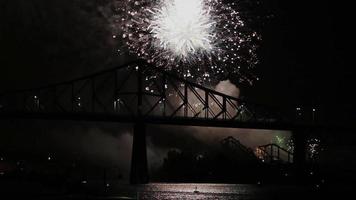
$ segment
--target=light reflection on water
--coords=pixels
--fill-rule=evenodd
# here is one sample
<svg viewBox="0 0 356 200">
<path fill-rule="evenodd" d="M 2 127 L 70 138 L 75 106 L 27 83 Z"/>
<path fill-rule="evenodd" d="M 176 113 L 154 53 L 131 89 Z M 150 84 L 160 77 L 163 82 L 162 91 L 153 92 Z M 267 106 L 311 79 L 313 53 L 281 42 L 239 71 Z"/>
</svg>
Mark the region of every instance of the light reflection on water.
<svg viewBox="0 0 356 200">
<path fill-rule="evenodd" d="M 151 184 L 136 186 L 135 190 L 136 192 L 135 199 L 168 199 L 166 200 L 175 199 L 195 200 L 206 199 L 214 199 L 218 200 L 227 199 L 227 200 L 234 199 L 238 200 L 241 199 L 253 199 L 261 197 L 266 192 L 271 188 L 262 188 L 256 185 L 246 185 L 238 184 L 240 185 L 228 184 L 175 184 L 155 183 Z M 196 189 L 199 192 L 195 192 Z"/>
<path fill-rule="evenodd" d="M 91 181 L 87 183 L 87 190 L 88 194 L 95 197 L 105 197 L 105 199 L 129 199 L 152 200 L 171 200 L 175 199 L 192 200 L 214 199 L 215 200 L 262 200 L 271 199 L 275 200 L 284 199 L 294 199 L 299 200 L 308 197 L 307 199 L 316 199 L 314 198 L 308 198 L 318 194 L 318 190 L 313 187 L 305 185 L 280 185 L 264 184 L 260 185 L 254 184 L 198 184 L 192 183 L 188 184 L 160 183 L 153 183 L 142 185 L 116 184 L 113 183 L 105 189 L 104 193 L 94 191 L 100 186 L 97 184 L 90 185 Z"/>
</svg>

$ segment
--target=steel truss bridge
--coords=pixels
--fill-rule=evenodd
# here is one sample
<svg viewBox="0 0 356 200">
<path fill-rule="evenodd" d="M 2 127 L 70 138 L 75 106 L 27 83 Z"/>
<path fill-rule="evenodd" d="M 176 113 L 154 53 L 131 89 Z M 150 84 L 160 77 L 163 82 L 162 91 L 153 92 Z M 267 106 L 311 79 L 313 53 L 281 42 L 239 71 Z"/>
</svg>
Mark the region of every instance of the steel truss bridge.
<svg viewBox="0 0 356 200">
<path fill-rule="evenodd" d="M 145 124 L 149 123 L 194 126 L 222 127 L 289 130 L 294 131 L 296 127 L 293 122 L 285 118 L 277 109 L 239 99 L 186 80 L 150 65 L 142 60 L 138 60 L 118 67 L 73 80 L 38 88 L 6 92 L 0 95 L 0 118 L 31 118 L 65 120 L 108 121 L 134 123 L 134 137 L 131 170 L 131 183 L 148 183 L 146 147 Z M 305 152 L 303 140 L 299 140 L 302 147 L 294 149 L 300 154 L 298 163 L 302 163 Z M 300 144 L 297 139 L 296 145 Z"/>
</svg>

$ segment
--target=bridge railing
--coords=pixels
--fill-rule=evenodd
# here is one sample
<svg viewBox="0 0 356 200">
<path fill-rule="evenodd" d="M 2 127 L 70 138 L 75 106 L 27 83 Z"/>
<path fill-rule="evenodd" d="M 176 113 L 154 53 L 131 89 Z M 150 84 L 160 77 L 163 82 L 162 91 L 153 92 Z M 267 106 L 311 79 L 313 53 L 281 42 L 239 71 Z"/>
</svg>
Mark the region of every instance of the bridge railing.
<svg viewBox="0 0 356 200">
<path fill-rule="evenodd" d="M 293 163 L 293 156 L 294 156 L 293 152 L 287 150 L 283 148 L 276 144 L 268 144 L 266 145 L 260 146 L 256 148 L 255 152 L 256 156 L 264 162 L 272 163 L 276 162 Z"/>
</svg>

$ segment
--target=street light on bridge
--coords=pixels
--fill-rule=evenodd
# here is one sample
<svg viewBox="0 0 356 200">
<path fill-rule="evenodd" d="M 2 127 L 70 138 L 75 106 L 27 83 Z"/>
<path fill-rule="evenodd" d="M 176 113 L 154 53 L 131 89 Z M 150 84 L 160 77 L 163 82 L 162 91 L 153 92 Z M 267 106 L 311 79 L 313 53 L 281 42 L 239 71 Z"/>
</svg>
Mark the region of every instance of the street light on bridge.
<svg viewBox="0 0 356 200">
<path fill-rule="evenodd" d="M 313 108 L 312 111 L 312 119 L 314 123 L 316 119 L 316 110 L 317 112 L 316 108 Z"/>
<path fill-rule="evenodd" d="M 121 99 L 119 98 L 117 98 L 114 102 L 114 108 L 115 112 L 119 112 L 120 110 L 120 108 L 123 103 Z"/>
<path fill-rule="evenodd" d="M 77 97 L 77 106 L 80 108 L 82 106 L 81 101 L 81 97 Z"/>
<path fill-rule="evenodd" d="M 299 119 L 300 120 L 302 116 L 302 108 L 300 107 L 296 107 L 296 119 L 298 120 Z"/>
<path fill-rule="evenodd" d="M 33 96 L 35 107 L 37 109 L 39 109 L 40 105 L 40 101 L 38 96 L 36 95 Z"/>
</svg>

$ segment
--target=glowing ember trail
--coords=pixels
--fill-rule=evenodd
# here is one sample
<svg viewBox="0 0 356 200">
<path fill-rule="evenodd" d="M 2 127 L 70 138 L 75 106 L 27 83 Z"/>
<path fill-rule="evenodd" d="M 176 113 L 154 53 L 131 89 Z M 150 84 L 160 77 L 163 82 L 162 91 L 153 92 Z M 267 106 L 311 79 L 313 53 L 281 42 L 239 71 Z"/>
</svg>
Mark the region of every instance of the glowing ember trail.
<svg viewBox="0 0 356 200">
<path fill-rule="evenodd" d="M 115 35 L 121 34 L 130 52 L 154 64 L 158 67 L 162 67 L 167 70 L 171 70 L 181 76 L 199 83 L 210 83 L 215 84 L 221 80 L 230 79 L 234 84 L 245 82 L 250 84 L 259 79 L 254 75 L 253 70 L 258 62 L 258 59 L 256 54 L 257 44 L 260 38 L 256 32 L 252 30 L 246 25 L 240 12 L 241 8 L 235 3 L 223 3 L 223 0 L 144 0 L 140 1 L 132 0 L 116 1 L 117 13 L 115 17 L 116 26 Z"/>
</svg>

